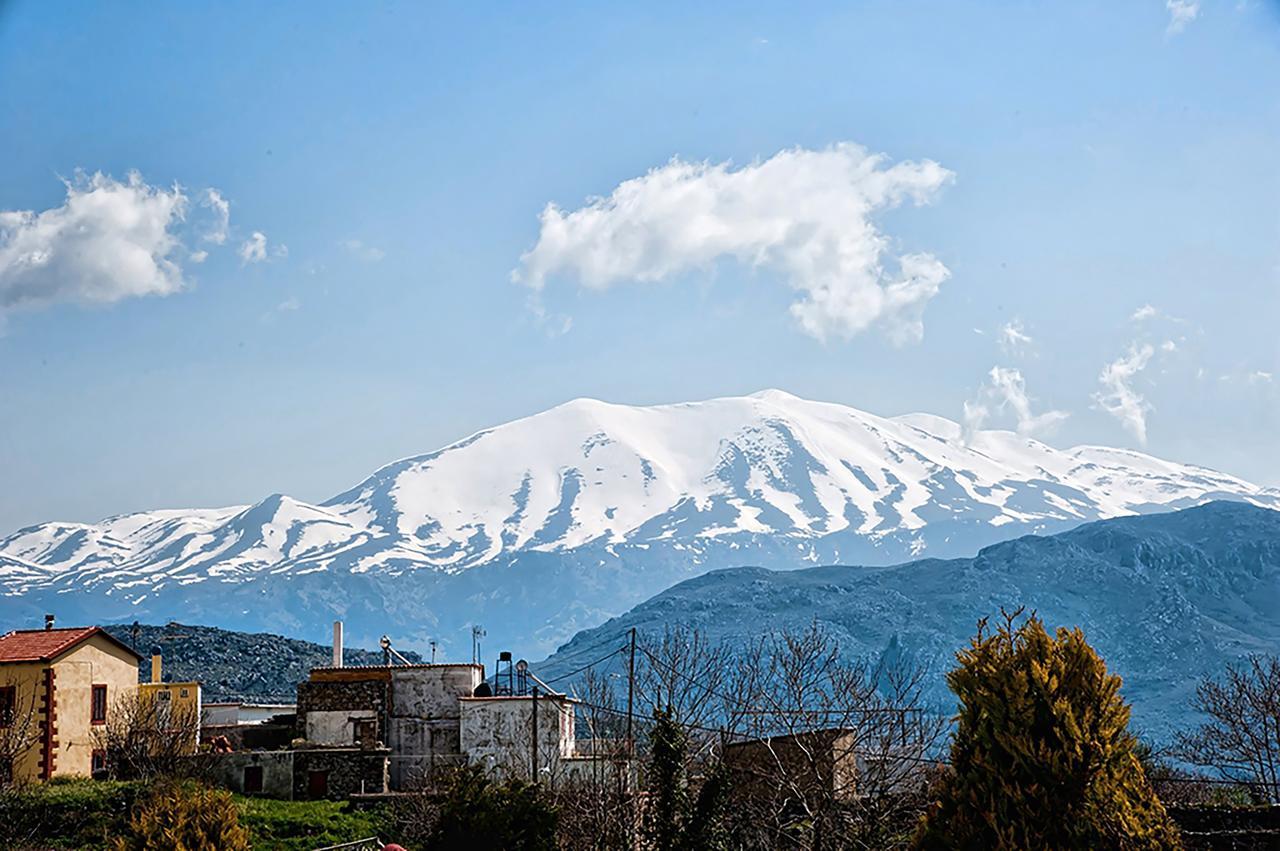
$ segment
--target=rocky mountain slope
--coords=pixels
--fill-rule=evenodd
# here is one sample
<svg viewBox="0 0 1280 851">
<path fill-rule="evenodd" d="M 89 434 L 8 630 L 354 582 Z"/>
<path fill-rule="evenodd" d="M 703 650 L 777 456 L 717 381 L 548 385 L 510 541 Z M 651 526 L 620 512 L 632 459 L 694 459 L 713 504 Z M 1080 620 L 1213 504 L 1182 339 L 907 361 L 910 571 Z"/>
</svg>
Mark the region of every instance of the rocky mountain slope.
<svg viewBox="0 0 1280 851">
<path fill-rule="evenodd" d="M 1198 678 L 1219 673 L 1227 661 L 1252 653 L 1280 653 L 1280 512 L 1238 503 L 1218 502 L 1177 512 L 1098 521 L 1049 537 L 1029 536 L 993 545 L 966 559 L 924 560 L 887 568 L 819 567 L 789 571 L 742 568 L 722 570 L 683 582 L 597 628 L 580 633 L 536 669 L 549 678 L 571 671 L 601 655 L 601 647 L 621 646 L 634 626 L 643 640 L 673 626 L 696 628 L 717 642 L 740 645 L 766 631 L 805 628 L 816 618 L 838 641 L 845 655 L 862 658 L 905 657 L 930 667 L 933 703 L 948 713 L 953 706 L 942 677 L 954 662 L 954 652 L 968 642 L 979 618 L 1022 606 L 1037 612 L 1050 627 L 1079 627 L 1124 681 L 1123 694 L 1133 705 L 1135 725 L 1160 739 L 1195 722 L 1188 704 Z"/>
<path fill-rule="evenodd" d="M 581 399 L 474 435 L 433 453 L 397 461 L 319 506 L 275 494 L 252 506 L 202 510 L 161 510 L 118 516 L 93 524 L 51 522 L 0 538 L 0 603 L 7 618 L 37 621 L 43 608 L 81 619 L 202 619 L 247 629 L 315 630 L 343 616 L 356 640 L 371 644 L 386 630 L 403 645 L 421 647 L 433 636 L 455 654 L 470 653 L 469 626 L 483 623 L 494 642 L 533 655 L 683 579 L 714 569 L 745 564 L 780 567 L 836 563 L 886 565 L 919 556 L 966 556 L 984 545 L 1026 533 L 1059 531 L 1088 520 L 1186 506 L 1224 497 L 1280 507 L 1280 492 L 1203 468 L 1167 462 L 1137 452 L 1088 446 L 1062 450 L 1010 432 L 986 431 L 967 436 L 949 420 L 921 414 L 884 418 L 839 405 L 807 401 L 776 390 L 745 397 L 637 408 Z"/>
<path fill-rule="evenodd" d="M 235 699 L 276 702 L 293 702 L 296 697 L 296 684 L 308 678 L 310 668 L 332 664 L 331 646 L 267 633 L 242 633 L 219 628 L 170 622 L 164 625 L 141 624 L 136 628 L 124 624 L 107 627 L 109 632 L 144 656 L 139 678 L 146 681 L 150 673 L 149 658 L 153 648 L 161 649 L 163 677 L 169 681 L 201 680 L 204 701 Z M 382 651 L 344 647 L 343 660 L 346 665 L 382 664 Z M 422 661 L 416 653 L 404 652 L 409 661 Z"/>
</svg>

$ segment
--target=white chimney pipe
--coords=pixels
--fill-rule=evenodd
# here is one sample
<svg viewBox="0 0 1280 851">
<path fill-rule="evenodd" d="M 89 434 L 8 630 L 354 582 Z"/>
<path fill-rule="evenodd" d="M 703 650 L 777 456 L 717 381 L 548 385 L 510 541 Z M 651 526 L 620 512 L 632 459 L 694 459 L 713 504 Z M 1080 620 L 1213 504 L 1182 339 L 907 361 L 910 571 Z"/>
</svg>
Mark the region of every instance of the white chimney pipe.
<svg viewBox="0 0 1280 851">
<path fill-rule="evenodd" d="M 338 668 L 343 667 L 343 626 L 342 621 L 336 620 L 333 625 L 333 655 L 332 666 Z"/>
</svg>

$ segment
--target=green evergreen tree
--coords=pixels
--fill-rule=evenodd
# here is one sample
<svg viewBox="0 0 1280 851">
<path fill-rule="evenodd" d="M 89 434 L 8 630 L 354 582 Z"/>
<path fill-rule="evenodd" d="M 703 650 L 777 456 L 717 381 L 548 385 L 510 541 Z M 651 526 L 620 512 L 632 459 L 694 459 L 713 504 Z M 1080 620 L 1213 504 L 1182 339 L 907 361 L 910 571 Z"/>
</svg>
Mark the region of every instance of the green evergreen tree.
<svg viewBox="0 0 1280 851">
<path fill-rule="evenodd" d="M 1034 615 L 1018 623 L 1020 610 L 991 633 L 983 620 L 969 648 L 958 653 L 959 666 L 948 675 L 948 684 L 959 699 L 960 711 L 951 756 L 952 771 L 945 777 L 918 833 L 916 846 L 922 849 L 1160 849 L 1181 847 L 1178 832 L 1150 787 L 1139 760 L 1136 738 L 1128 732 L 1129 708 L 1119 695 L 1120 677 L 1111 675 L 1079 629 L 1061 629 L 1052 637 Z"/>
<path fill-rule="evenodd" d="M 651 758 L 648 770 L 648 802 L 645 810 L 644 837 L 651 848 L 663 851 L 717 851 L 725 847 L 724 811 L 729 789 L 726 775 L 718 766 L 701 783 L 696 795 L 691 796 L 686 766 L 688 755 L 688 736 L 675 719 L 672 709 L 654 711 L 655 724 L 650 733 Z"/>
</svg>

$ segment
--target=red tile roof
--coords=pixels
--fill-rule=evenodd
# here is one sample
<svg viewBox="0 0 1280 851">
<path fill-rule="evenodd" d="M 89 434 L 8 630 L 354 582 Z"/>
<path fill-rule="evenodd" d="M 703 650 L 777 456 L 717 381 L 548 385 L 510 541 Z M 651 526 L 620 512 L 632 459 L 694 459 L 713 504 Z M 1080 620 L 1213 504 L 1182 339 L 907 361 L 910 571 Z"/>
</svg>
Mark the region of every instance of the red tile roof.
<svg viewBox="0 0 1280 851">
<path fill-rule="evenodd" d="M 12 631 L 0 637 L 0 663 L 49 661 L 94 635 L 101 635 L 109 641 L 137 656 L 134 651 L 113 637 L 100 627 L 67 628 L 20 630 Z"/>
</svg>

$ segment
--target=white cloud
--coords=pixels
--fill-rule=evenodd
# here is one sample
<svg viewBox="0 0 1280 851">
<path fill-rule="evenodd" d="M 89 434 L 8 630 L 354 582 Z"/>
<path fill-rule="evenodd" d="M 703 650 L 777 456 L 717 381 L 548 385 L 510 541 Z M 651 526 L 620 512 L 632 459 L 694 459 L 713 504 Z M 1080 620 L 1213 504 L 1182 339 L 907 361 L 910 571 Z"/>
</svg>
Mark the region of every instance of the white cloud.
<svg viewBox="0 0 1280 851">
<path fill-rule="evenodd" d="M 884 155 L 873 155 L 853 143 L 841 143 L 822 150 L 790 149 L 736 170 L 728 163 L 692 163 L 677 159 L 617 186 L 608 197 L 590 199 L 583 207 L 567 212 L 550 203 L 541 214 L 538 241 L 522 258 L 511 279 L 540 294 L 551 276 L 571 273 L 587 288 L 602 290 L 622 281 L 657 282 L 695 271 L 706 271 L 724 259 L 777 272 L 800 296 L 790 311 L 805 332 L 821 340 L 852 337 L 876 324 L 899 343 L 922 337 L 922 312 L 950 273 L 941 262 L 927 252 L 891 256 L 892 241 L 875 225 L 874 214 L 907 201 L 928 204 L 954 175 L 934 161 L 889 163 Z"/>
<path fill-rule="evenodd" d="M 239 254 L 243 264 L 263 262 L 267 257 L 266 247 L 267 243 L 265 234 L 256 230 L 240 247 Z"/>
<path fill-rule="evenodd" d="M 1009 410 L 1015 415 L 1017 432 L 1025 437 L 1048 431 L 1069 416 L 1065 411 L 1051 410 L 1038 414 L 1032 413 L 1032 401 L 1026 390 L 1025 380 L 1018 368 L 992 367 L 988 375 L 988 383 L 981 388 L 978 400 L 964 402 L 964 431 L 966 442 L 977 431 L 982 428 L 992 414 Z"/>
<path fill-rule="evenodd" d="M 178 186 L 166 190 L 146 184 L 138 173 L 132 171 L 123 182 L 98 173 L 65 181 L 66 195 L 63 205 L 42 211 L 0 211 L 0 308 L 38 307 L 56 303 L 110 303 L 132 297 L 172 294 L 184 286 L 182 270 L 177 258 L 183 245 L 174 231 L 184 220 L 188 200 Z"/>
<path fill-rule="evenodd" d="M 1166 340 L 1161 345 L 1161 350 L 1170 353 L 1176 351 L 1178 347 L 1174 340 Z"/>
<path fill-rule="evenodd" d="M 368 245 L 358 239 L 348 239 L 340 243 L 342 247 L 355 257 L 366 262 L 378 262 L 385 258 L 385 253 L 382 249 Z"/>
<path fill-rule="evenodd" d="M 207 250 L 198 250 L 191 253 L 189 256 L 190 262 L 197 264 L 203 263 L 209 256 Z"/>
<path fill-rule="evenodd" d="M 1000 328 L 998 338 L 1001 348 L 1008 353 L 1015 354 L 1025 347 L 1030 346 L 1033 342 L 1033 338 L 1024 332 L 1021 320 L 1014 319 Z"/>
<path fill-rule="evenodd" d="M 1158 310 L 1150 304 L 1145 304 L 1133 313 L 1131 317 L 1131 321 L 1139 322 L 1156 317 L 1158 314 Z"/>
<path fill-rule="evenodd" d="M 1180 33 L 1192 22 L 1198 17 L 1200 10 L 1199 0 L 1166 0 L 1165 6 L 1169 14 L 1169 21 L 1167 29 L 1167 34 L 1174 35 Z"/>
<path fill-rule="evenodd" d="M 217 189 L 207 188 L 200 203 L 201 207 L 211 210 L 213 222 L 202 236 L 203 240 L 222 246 L 226 241 L 229 234 L 230 216 L 230 204 Z"/>
<path fill-rule="evenodd" d="M 268 251 L 268 239 L 262 231 L 254 231 L 249 238 L 240 247 L 238 252 L 243 265 L 264 262 L 270 257 L 283 258 L 288 256 L 288 247 L 283 244 L 277 244 Z"/>
<path fill-rule="evenodd" d="M 1147 433 L 1146 415 L 1151 408 L 1142 395 L 1135 390 L 1132 381 L 1147 365 L 1155 351 L 1150 344 L 1131 345 L 1128 354 L 1105 366 L 1098 379 L 1105 390 L 1094 395 L 1094 399 L 1098 406 L 1116 418 L 1142 445 L 1146 445 Z"/>
<path fill-rule="evenodd" d="M 1270 384 L 1273 380 L 1274 375 L 1270 372 L 1262 370 L 1257 370 L 1249 374 L 1247 381 L 1251 384 Z"/>
</svg>

